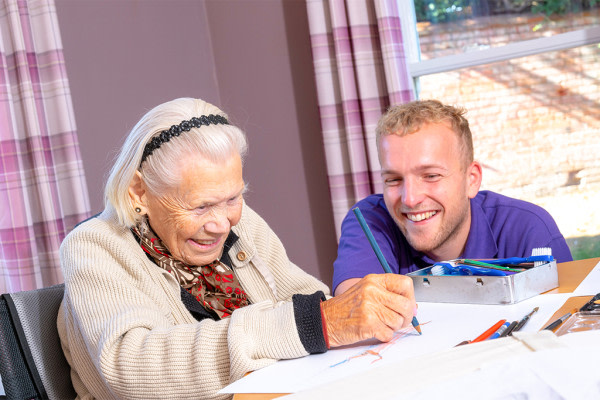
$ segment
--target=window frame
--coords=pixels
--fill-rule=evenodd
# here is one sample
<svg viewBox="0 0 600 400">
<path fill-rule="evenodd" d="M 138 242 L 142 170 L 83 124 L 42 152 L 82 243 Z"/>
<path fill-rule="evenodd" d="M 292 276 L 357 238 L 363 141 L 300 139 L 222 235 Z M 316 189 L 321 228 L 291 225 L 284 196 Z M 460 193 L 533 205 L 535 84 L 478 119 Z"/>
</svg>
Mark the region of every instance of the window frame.
<svg viewBox="0 0 600 400">
<path fill-rule="evenodd" d="M 403 35 L 405 42 L 405 48 L 408 55 L 408 71 L 414 82 L 415 92 L 418 88 L 418 78 L 422 76 L 451 71 L 534 55 L 600 43 L 600 26 L 594 26 L 559 34 L 552 35 L 545 37 L 516 42 L 501 46 L 471 51 L 421 61 L 419 38 L 417 28 L 414 1 L 397 0 Z M 414 93 L 418 98 L 418 92 Z"/>
</svg>

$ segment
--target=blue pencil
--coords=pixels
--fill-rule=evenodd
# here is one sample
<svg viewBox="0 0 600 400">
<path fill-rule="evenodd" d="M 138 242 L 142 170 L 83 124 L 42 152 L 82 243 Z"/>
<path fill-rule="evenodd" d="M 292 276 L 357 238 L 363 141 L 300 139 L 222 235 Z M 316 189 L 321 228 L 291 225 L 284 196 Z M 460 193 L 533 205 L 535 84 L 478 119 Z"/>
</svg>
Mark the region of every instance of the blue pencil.
<svg viewBox="0 0 600 400">
<path fill-rule="evenodd" d="M 386 273 L 392 273 L 388 263 L 384 256 L 364 218 L 359 208 L 355 207 L 353 211 L 358 220 L 359 223 L 367 238 L 379 261 L 381 265 Z M 422 333 L 421 330 L 420 325 L 416 317 L 413 316 L 412 322 L 411 322 L 413 326 L 421 336 Z"/>
</svg>

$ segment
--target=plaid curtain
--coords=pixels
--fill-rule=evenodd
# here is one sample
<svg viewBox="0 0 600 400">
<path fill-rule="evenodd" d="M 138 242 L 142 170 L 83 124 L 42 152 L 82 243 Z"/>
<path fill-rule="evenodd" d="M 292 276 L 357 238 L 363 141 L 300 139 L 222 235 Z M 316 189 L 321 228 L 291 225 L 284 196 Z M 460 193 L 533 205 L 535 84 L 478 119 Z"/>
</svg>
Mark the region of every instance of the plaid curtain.
<svg viewBox="0 0 600 400">
<path fill-rule="evenodd" d="M 53 0 L 0 0 L 0 293 L 34 289 L 62 282 L 58 250 L 63 237 L 75 224 L 90 215 L 89 199 L 80 155 L 55 6 Z"/>
<path fill-rule="evenodd" d="M 307 5 L 316 84 L 330 192 L 337 234 L 339 238 L 342 219 L 354 203 L 370 194 L 382 191 L 379 164 L 375 142 L 375 129 L 378 120 L 390 105 L 405 103 L 414 99 L 412 79 L 408 73 L 397 0 L 307 0 Z"/>
</svg>

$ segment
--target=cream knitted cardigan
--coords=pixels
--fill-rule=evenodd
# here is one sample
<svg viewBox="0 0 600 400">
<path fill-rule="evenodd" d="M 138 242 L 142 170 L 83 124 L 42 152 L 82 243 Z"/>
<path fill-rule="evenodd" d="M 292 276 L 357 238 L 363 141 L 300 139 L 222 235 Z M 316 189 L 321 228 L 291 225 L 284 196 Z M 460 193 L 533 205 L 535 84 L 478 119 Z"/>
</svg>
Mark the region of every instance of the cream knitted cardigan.
<svg viewBox="0 0 600 400">
<path fill-rule="evenodd" d="M 179 285 L 172 276 L 149 260 L 128 229 L 118 224 L 114 213 L 107 210 L 77 227 L 66 237 L 61 246 L 61 262 L 65 280 L 65 293 L 57 323 L 64 352 L 70 365 L 73 384 L 80 399 L 213 399 L 230 397 L 216 394 L 220 389 L 251 371 L 267 366 L 279 359 L 297 358 L 307 355 L 298 335 L 291 298 L 293 294 L 311 294 L 319 290 L 330 293 L 325 285 L 290 262 L 279 239 L 260 216 L 244 204 L 241 221 L 232 229 L 240 238 L 228 252 L 236 273 L 252 304 L 234 312 L 230 318 L 218 321 L 208 320 L 196 321 L 181 302 Z"/>
</svg>

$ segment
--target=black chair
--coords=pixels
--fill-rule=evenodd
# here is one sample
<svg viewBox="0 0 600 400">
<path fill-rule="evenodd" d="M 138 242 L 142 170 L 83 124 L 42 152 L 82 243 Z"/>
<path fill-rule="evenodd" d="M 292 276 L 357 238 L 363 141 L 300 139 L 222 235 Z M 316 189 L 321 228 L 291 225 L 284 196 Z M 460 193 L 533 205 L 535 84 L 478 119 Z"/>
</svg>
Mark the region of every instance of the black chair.
<svg viewBox="0 0 600 400">
<path fill-rule="evenodd" d="M 64 294 L 64 283 L 46 288 L 0 295 L 0 374 L 7 399 L 23 400 L 54 399 L 74 399 L 76 394 L 71 382 L 69 366 L 62 351 L 56 325 L 58 310 Z"/>
</svg>

